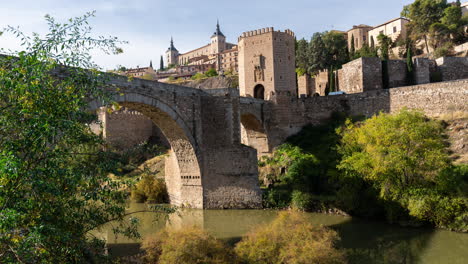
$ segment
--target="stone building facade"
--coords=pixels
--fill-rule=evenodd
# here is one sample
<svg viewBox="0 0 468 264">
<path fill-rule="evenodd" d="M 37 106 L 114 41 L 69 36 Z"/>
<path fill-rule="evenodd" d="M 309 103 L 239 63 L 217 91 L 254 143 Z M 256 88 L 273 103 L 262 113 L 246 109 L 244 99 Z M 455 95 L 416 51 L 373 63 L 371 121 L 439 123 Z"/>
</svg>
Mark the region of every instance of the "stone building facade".
<svg viewBox="0 0 468 264">
<path fill-rule="evenodd" d="M 119 74 L 131 77 L 138 78 L 155 79 L 157 75 L 157 72 L 153 69 L 152 62 L 150 62 L 150 66 L 148 67 L 139 67 L 131 69 L 127 69 L 127 70 L 120 73 Z"/>
<path fill-rule="evenodd" d="M 210 43 L 185 53 L 180 54 L 175 47 L 172 38 L 170 46 L 166 52 L 166 61 L 167 65 L 174 65 L 178 66 L 189 65 L 214 65 L 217 71 L 221 71 L 225 70 L 224 66 L 228 66 L 230 70 L 232 67 L 234 71 L 237 71 L 236 64 L 227 63 L 223 63 L 223 56 L 233 57 L 237 52 L 236 45 L 226 41 L 225 35 L 221 32 L 219 23 L 218 21 L 215 31 L 210 39 Z"/>
<path fill-rule="evenodd" d="M 379 46 L 377 37 L 382 34 L 391 38 L 393 42 L 397 41 L 399 39 L 403 40 L 407 38 L 407 25 L 409 22 L 409 20 L 405 18 L 395 18 L 380 25 L 376 26 L 368 32 L 369 42 L 371 47 L 373 43 L 375 47 Z"/>
<path fill-rule="evenodd" d="M 293 32 L 289 30 L 282 31 L 276 31 L 271 27 L 242 33 L 239 39 L 238 45 L 239 53 L 239 88 L 241 96 L 252 97 L 259 99 L 270 100 L 276 101 L 287 97 L 297 97 L 296 86 L 295 61 L 295 36 Z"/>
<path fill-rule="evenodd" d="M 360 49 L 365 45 L 369 45 L 369 42 L 368 33 L 373 27 L 367 25 L 361 24 L 362 25 L 353 26 L 353 28 L 347 31 L 348 46 L 348 50 L 351 50 L 352 44 L 353 40 L 354 42 L 354 46 L 355 50 L 359 50 Z"/>
</svg>

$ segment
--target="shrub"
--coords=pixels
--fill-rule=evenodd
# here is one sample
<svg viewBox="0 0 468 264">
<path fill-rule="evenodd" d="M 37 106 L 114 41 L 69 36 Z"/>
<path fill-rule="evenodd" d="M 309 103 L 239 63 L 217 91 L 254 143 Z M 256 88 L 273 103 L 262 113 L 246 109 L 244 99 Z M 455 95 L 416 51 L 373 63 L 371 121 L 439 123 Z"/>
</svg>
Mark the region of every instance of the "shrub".
<svg viewBox="0 0 468 264">
<path fill-rule="evenodd" d="M 208 77 L 213 77 L 218 76 L 218 75 L 217 71 L 213 68 L 210 68 L 209 70 L 205 72 L 205 76 Z"/>
<path fill-rule="evenodd" d="M 190 78 L 193 80 L 200 80 L 205 78 L 207 77 L 203 74 L 201 73 L 197 73 Z"/>
<path fill-rule="evenodd" d="M 145 260 L 149 263 L 157 263 L 161 264 L 170 263 L 185 264 L 202 263 L 211 264 L 234 263 L 232 251 L 221 242 L 201 229 L 195 228 L 186 228 L 178 231 L 172 230 L 165 230 L 159 233 L 154 237 L 147 238 L 143 242 L 142 247 L 145 251 Z"/>
<path fill-rule="evenodd" d="M 159 179 L 152 175 L 144 174 L 142 178 L 134 187 L 131 193 L 131 197 L 133 201 L 141 203 L 146 201 L 150 203 L 168 203 L 168 195 L 166 185 L 164 179 Z"/>
<path fill-rule="evenodd" d="M 311 209 L 312 208 L 313 198 L 311 194 L 309 193 L 304 192 L 296 190 L 292 192 L 291 199 L 291 206 L 292 208 L 306 211 Z"/>
<path fill-rule="evenodd" d="M 259 228 L 242 239 L 235 247 L 235 251 L 242 263 L 268 264 L 279 263 L 283 264 L 294 263 L 345 263 L 344 254 L 333 246 L 339 239 L 336 232 L 324 227 L 313 226 L 308 220 L 303 213 L 291 211 L 280 213 L 276 219 L 269 225 L 263 226 Z"/>
</svg>

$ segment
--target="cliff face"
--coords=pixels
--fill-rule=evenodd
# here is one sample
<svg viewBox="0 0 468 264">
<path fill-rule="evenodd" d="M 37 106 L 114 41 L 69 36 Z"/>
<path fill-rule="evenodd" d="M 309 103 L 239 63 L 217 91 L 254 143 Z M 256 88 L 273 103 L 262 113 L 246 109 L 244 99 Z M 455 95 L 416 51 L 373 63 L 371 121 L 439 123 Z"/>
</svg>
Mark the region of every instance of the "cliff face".
<svg viewBox="0 0 468 264">
<path fill-rule="evenodd" d="M 193 80 L 185 82 L 179 83 L 177 84 L 183 86 L 200 89 L 208 89 L 229 88 L 238 88 L 238 76 L 217 76 L 199 80 Z"/>
</svg>

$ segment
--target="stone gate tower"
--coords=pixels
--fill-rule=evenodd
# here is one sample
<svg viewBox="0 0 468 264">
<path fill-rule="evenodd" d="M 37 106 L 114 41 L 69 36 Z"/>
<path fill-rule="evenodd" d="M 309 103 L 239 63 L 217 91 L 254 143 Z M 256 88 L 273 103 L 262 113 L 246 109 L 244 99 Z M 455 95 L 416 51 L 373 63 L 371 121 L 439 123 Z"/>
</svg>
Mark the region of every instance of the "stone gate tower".
<svg viewBox="0 0 468 264">
<path fill-rule="evenodd" d="M 278 102 L 291 97 L 297 97 L 295 73 L 295 34 L 290 30 L 276 31 L 271 27 L 242 33 L 239 39 L 238 47 L 239 49 L 239 83 L 240 95 L 250 97 Z"/>
</svg>

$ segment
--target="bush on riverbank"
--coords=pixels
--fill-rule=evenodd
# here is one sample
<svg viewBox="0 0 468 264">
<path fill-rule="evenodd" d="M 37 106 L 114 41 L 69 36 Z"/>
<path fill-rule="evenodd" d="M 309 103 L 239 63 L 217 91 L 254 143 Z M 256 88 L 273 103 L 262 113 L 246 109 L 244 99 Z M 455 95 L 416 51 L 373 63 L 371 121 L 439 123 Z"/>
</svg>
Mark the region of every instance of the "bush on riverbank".
<svg viewBox="0 0 468 264">
<path fill-rule="evenodd" d="M 241 263 L 251 264 L 298 263 L 347 263 L 343 253 L 334 247 L 339 238 L 336 232 L 327 228 L 314 226 L 308 220 L 305 215 L 299 212 L 291 211 L 280 212 L 278 217 L 269 225 L 259 227 L 245 237 L 235 246 L 235 251 Z"/>
<path fill-rule="evenodd" d="M 289 138 L 285 144 L 277 148 L 271 157 L 264 158 L 259 162 L 261 179 L 269 184 L 264 193 L 264 206 L 269 207 L 291 207 L 311 211 L 327 211 L 335 208 L 352 215 L 386 220 L 391 223 L 420 224 L 429 222 L 437 226 L 462 231 L 468 231 L 468 202 L 467 198 L 468 174 L 467 165 L 452 165 L 448 153 L 444 127 L 440 122 L 429 119 L 417 111 L 403 110 L 396 114 L 381 114 L 362 122 L 348 121 L 341 115 L 335 115 L 329 123 L 321 126 L 304 128 L 299 134 Z"/>
<path fill-rule="evenodd" d="M 231 264 L 234 257 L 231 249 L 226 246 L 222 242 L 200 229 L 192 227 L 179 230 L 167 230 L 159 232 L 155 237 L 148 238 L 143 242 L 142 247 L 146 251 L 145 259 L 147 263 L 172 264 L 191 264 L 195 263 L 218 264 Z"/>
<path fill-rule="evenodd" d="M 168 203 L 168 194 L 166 186 L 164 179 L 157 179 L 154 175 L 144 174 L 142 178 L 133 188 L 131 192 L 131 199 L 138 203 L 148 202 L 149 203 L 156 203 L 158 204 L 163 203 Z"/>
</svg>

